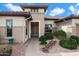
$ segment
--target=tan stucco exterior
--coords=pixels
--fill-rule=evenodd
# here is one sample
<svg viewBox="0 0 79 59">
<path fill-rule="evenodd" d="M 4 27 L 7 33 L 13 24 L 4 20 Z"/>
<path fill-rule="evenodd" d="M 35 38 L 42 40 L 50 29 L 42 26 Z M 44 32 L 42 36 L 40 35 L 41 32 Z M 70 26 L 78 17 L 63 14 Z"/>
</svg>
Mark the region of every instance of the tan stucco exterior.
<svg viewBox="0 0 79 59">
<path fill-rule="evenodd" d="M 54 20 L 45 20 L 45 24 L 52 24 L 52 27 L 55 27 L 56 25 L 54 22 Z"/>
<path fill-rule="evenodd" d="M 31 7 L 25 7 L 24 9 L 23 7 L 21 6 L 23 8 L 24 12 L 30 12 L 33 20 L 26 22 L 28 23 L 28 26 L 27 27 L 29 28 L 27 30 L 28 30 L 28 37 L 31 38 L 31 31 L 32 29 L 31 29 L 31 22 L 38 22 L 39 23 L 39 38 L 40 36 L 44 35 L 44 32 L 45 32 L 45 20 L 44 20 L 44 13 L 45 13 L 45 10 L 47 8 L 47 6 L 44 6 L 45 7 L 42 6 L 38 8 L 37 6 L 33 6 L 34 8 Z M 42 8 L 41 8 L 42 7 Z"/>
<path fill-rule="evenodd" d="M 12 19 L 13 21 L 13 32 L 12 30 L 13 33 L 12 34 L 14 38 L 14 42 L 18 42 L 22 43 L 26 42 L 28 38 L 31 38 L 31 29 L 32 31 L 31 26 L 31 22 L 39 22 L 39 37 L 45 34 L 45 24 L 52 24 L 52 28 L 53 26 L 52 31 L 54 27 L 57 27 L 57 30 L 60 30 L 61 29 L 65 31 L 68 35 L 68 36 L 75 35 L 79 36 L 79 19 L 70 19 L 66 21 L 55 23 L 55 20 L 45 20 L 44 18 L 44 14 L 42 13 L 31 13 L 32 19 L 33 20 L 28 21 L 25 17 L 17 16 L 0 16 L 0 32 L 1 36 L 0 34 L 2 41 L 7 42 L 7 40 L 2 40 L 5 39 L 7 37 L 7 33 L 6 22 L 7 19 Z M 27 36 L 26 33 L 26 27 L 27 29 Z"/>
<path fill-rule="evenodd" d="M 6 20 L 9 19 L 13 19 L 13 26 L 26 26 L 25 23 L 25 17 L 21 17 L 20 15 L 20 17 L 16 16 L 0 16 L 0 26 L 6 26 Z"/>
<path fill-rule="evenodd" d="M 72 29 L 73 29 L 72 20 L 67 20 L 69 21 L 65 21 L 61 22 L 55 24 L 57 25 L 57 30 L 64 30 L 68 35 L 69 36 L 73 34 Z"/>
<path fill-rule="evenodd" d="M 25 36 L 26 31 L 25 30 L 26 26 L 25 21 L 26 20 L 25 17 L 18 17 L 6 16 L 0 16 L 0 34 L 2 39 L 5 39 L 7 37 L 7 33 L 6 22 L 7 19 L 12 19 L 13 21 L 13 27 L 12 34 L 15 42 L 24 42 L 25 40 L 25 38 L 26 34 Z"/>
<path fill-rule="evenodd" d="M 69 19 L 69 20 L 57 23 L 56 23 L 58 30 L 62 29 L 63 30 L 68 34 L 68 36 L 74 35 L 79 36 L 79 19 Z"/>
<path fill-rule="evenodd" d="M 44 18 L 44 14 L 42 13 L 31 13 L 33 20 L 29 21 L 29 38 L 32 38 L 30 37 L 31 35 L 31 22 L 39 22 L 39 37 L 42 35 L 44 35 L 44 29 L 45 25 Z"/>
<path fill-rule="evenodd" d="M 79 28 L 78 23 L 79 25 L 79 19 L 72 19 L 72 25 L 74 26 L 73 29 L 73 34 L 79 36 Z"/>
<path fill-rule="evenodd" d="M 18 42 L 23 42 L 27 41 L 28 38 L 31 38 L 31 22 L 39 22 L 39 37 L 43 35 L 44 35 L 44 30 L 45 26 L 44 15 L 43 13 L 31 13 L 31 15 L 33 19 L 34 20 L 29 21 L 26 19 L 24 18 L 26 17 L 12 16 L 0 16 L 0 33 L 1 31 L 0 35 L 1 33 L 1 38 L 4 39 L 5 39 L 6 36 L 7 38 L 7 34 L 6 21 L 8 19 L 12 19 L 13 21 L 13 26 L 12 30 L 13 28 L 12 33 L 13 37 L 15 40 L 13 41 Z M 27 36 L 26 33 L 26 26 L 27 28 Z M 27 21 L 27 25 L 26 23 Z"/>
<path fill-rule="evenodd" d="M 68 35 L 68 36 L 72 35 L 76 35 L 79 36 L 79 24 L 78 26 L 79 22 L 79 21 L 78 17 L 77 19 L 73 18 L 75 19 L 71 18 L 70 19 L 70 15 L 68 19 L 68 17 L 47 17 L 49 16 L 46 17 L 44 16 L 45 10 L 48 8 L 44 6 L 45 7 L 38 7 L 40 8 L 36 7 L 27 7 L 29 8 L 24 7 L 23 10 L 24 11 L 25 14 L 24 14 L 23 13 L 21 14 L 19 13 L 18 15 L 15 11 L 15 14 L 9 13 L 10 14 L 3 12 L 5 13 L 1 13 L 0 15 L 4 15 L 2 16 L 0 16 L 0 35 L 2 40 L 5 42 L 7 42 L 7 40 L 5 38 L 7 37 L 7 33 L 6 20 L 8 19 L 12 19 L 13 20 L 12 35 L 14 39 L 14 42 L 18 42 L 22 43 L 26 42 L 30 37 L 31 39 L 31 30 L 34 28 L 31 28 L 31 23 L 35 22 L 39 23 L 39 27 L 38 25 L 39 31 L 38 29 L 39 33 L 38 31 L 39 35 L 38 34 L 39 37 L 45 34 L 45 24 L 52 24 L 52 33 L 54 29 L 58 30 L 62 30 L 61 29 L 65 31 Z M 30 21 L 26 16 L 28 16 L 29 13 L 26 15 L 24 15 L 26 14 L 25 12 L 30 12 L 30 16 L 32 16 L 32 18 L 30 18 Z M 56 21 L 60 21 L 58 22 L 56 24 Z M 4 38 L 6 41 L 3 40 Z M 26 33 L 27 31 L 27 35 Z M 65 21 L 62 21 L 63 20 Z"/>
</svg>

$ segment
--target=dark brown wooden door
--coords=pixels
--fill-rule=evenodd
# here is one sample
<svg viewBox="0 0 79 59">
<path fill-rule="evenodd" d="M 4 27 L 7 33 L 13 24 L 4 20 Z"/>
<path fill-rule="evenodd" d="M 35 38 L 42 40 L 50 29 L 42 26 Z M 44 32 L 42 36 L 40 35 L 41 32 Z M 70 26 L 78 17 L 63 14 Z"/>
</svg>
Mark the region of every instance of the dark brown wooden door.
<svg viewBox="0 0 79 59">
<path fill-rule="evenodd" d="M 39 37 L 39 22 L 31 22 L 31 37 Z"/>
</svg>

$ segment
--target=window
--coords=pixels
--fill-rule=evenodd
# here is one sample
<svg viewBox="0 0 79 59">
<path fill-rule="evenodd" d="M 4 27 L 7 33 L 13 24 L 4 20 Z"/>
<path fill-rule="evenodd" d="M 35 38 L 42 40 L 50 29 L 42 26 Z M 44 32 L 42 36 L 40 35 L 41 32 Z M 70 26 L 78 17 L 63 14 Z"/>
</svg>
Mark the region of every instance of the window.
<svg viewBox="0 0 79 59">
<path fill-rule="evenodd" d="M 6 20 L 7 32 L 7 36 L 12 36 L 12 29 L 13 21 L 11 19 L 7 19 L 9 20 Z"/>
<path fill-rule="evenodd" d="M 31 9 L 31 12 L 38 12 L 38 9 Z"/>
<path fill-rule="evenodd" d="M 52 24 L 45 24 L 45 33 L 49 33 L 52 32 Z"/>
<path fill-rule="evenodd" d="M 52 29 L 52 24 L 45 24 L 45 29 Z"/>
</svg>

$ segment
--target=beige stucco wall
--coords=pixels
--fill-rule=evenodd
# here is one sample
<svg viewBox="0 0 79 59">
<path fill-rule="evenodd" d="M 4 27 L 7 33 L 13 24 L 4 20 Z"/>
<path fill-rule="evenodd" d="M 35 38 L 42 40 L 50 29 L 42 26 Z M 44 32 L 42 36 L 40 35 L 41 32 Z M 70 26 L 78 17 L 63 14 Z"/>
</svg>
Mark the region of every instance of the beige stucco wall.
<svg viewBox="0 0 79 59">
<path fill-rule="evenodd" d="M 44 13 L 44 9 L 39 9 L 38 12 L 40 13 Z"/>
<path fill-rule="evenodd" d="M 5 20 L 9 19 L 13 19 L 13 26 L 25 26 L 25 18 L 23 17 L 18 17 L 14 16 L 16 17 L 8 16 L 3 16 L 1 17 L 0 15 L 0 26 L 6 26 L 6 21 Z"/>
<path fill-rule="evenodd" d="M 73 34 L 72 27 L 73 29 L 72 20 L 69 20 L 67 21 L 56 23 L 58 30 L 64 30 L 68 35 L 69 36 Z"/>
<path fill-rule="evenodd" d="M 70 34 L 73 35 L 79 36 L 79 26 L 75 25 L 78 24 L 79 24 L 79 19 L 71 19 L 73 20 L 69 20 L 64 22 L 57 23 L 58 30 L 59 29 L 61 29 L 68 33 L 70 37 Z"/>
<path fill-rule="evenodd" d="M 3 39 L 5 39 L 6 35 L 7 36 L 6 23 L 7 18 L 8 19 L 12 19 L 13 21 L 13 33 L 12 34 L 15 40 L 13 41 L 18 42 L 23 42 L 27 40 L 26 38 L 25 40 L 26 35 L 25 34 L 25 30 L 26 26 L 25 21 L 26 20 L 25 17 L 21 17 L 17 16 L 18 17 L 14 16 L 16 17 L 8 16 L 0 16 L 0 34 Z"/>
<path fill-rule="evenodd" d="M 74 24 L 76 24 L 74 23 L 79 24 L 79 19 L 72 19 L 72 23 Z"/>
<path fill-rule="evenodd" d="M 7 36 L 6 31 L 6 27 L 0 26 L 0 38 L 5 38 Z"/>
<path fill-rule="evenodd" d="M 79 36 L 79 26 L 77 26 L 79 23 L 79 19 L 72 19 L 73 31 L 73 35 L 75 35 Z M 77 25 L 76 26 L 76 24 L 77 24 Z"/>
<path fill-rule="evenodd" d="M 29 39 L 31 36 L 30 37 L 31 33 L 31 22 L 39 22 L 39 37 L 42 35 L 44 35 L 44 29 L 45 25 L 44 18 L 44 14 L 42 13 L 31 13 L 33 20 L 29 21 Z"/>
<path fill-rule="evenodd" d="M 45 24 L 52 24 L 52 27 L 55 27 L 56 25 L 54 22 L 54 20 L 45 20 Z"/>
</svg>

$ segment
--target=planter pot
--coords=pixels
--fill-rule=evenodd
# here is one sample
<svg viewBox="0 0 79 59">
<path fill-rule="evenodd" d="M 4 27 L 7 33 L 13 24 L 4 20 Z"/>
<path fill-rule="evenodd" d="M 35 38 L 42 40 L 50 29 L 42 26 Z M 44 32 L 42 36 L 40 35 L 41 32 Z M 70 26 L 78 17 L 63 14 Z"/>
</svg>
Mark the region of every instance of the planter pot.
<svg viewBox="0 0 79 59">
<path fill-rule="evenodd" d="M 13 44 L 14 39 L 7 39 L 9 40 L 9 44 Z"/>
<path fill-rule="evenodd" d="M 7 39 L 9 44 L 13 44 L 14 40 L 14 38 L 12 37 L 6 37 L 6 39 Z"/>
</svg>

